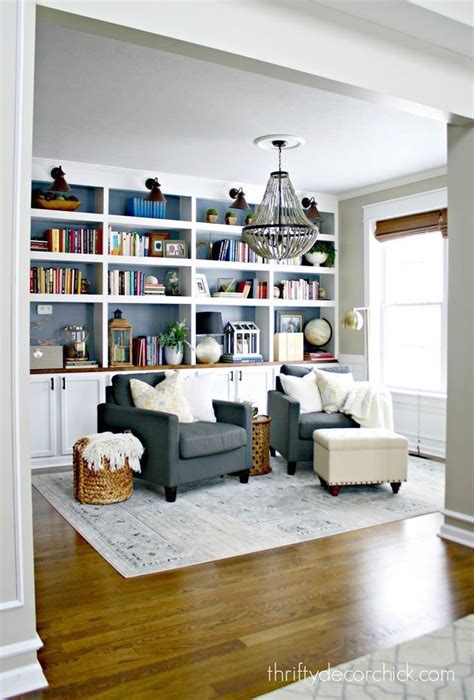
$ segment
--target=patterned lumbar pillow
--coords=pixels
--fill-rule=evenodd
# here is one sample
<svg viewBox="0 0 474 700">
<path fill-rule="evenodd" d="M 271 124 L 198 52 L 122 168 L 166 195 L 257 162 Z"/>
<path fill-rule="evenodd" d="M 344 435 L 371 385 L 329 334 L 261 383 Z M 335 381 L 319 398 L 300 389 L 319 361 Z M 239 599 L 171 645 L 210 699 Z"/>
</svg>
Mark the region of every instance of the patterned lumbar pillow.
<svg viewBox="0 0 474 700">
<path fill-rule="evenodd" d="M 349 392 L 354 384 L 353 373 L 332 373 L 314 369 L 321 397 L 324 412 L 329 413 L 336 413 L 340 411 L 345 402 Z"/>
<path fill-rule="evenodd" d="M 154 387 L 144 382 L 134 379 L 130 379 L 130 387 L 133 400 L 135 407 L 145 409 L 165 412 L 174 414 L 178 416 L 179 422 L 184 423 L 190 423 L 194 420 L 188 403 L 184 395 L 183 386 L 183 379 L 177 371 Z"/>
<path fill-rule="evenodd" d="M 313 372 L 310 372 L 303 377 L 298 377 L 281 374 L 280 380 L 285 393 L 299 402 L 300 406 L 300 413 L 303 414 L 315 412 L 321 412 L 323 408 L 316 378 Z"/>
</svg>

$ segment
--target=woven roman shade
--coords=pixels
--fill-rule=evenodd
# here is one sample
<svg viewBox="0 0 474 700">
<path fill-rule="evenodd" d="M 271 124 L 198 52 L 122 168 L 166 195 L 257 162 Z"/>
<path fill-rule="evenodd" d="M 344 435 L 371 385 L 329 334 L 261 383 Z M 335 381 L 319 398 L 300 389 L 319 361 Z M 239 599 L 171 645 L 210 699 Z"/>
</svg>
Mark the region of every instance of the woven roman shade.
<svg viewBox="0 0 474 700">
<path fill-rule="evenodd" d="M 447 208 L 430 211 L 379 221 L 376 222 L 375 237 L 380 242 L 387 241 L 412 235 L 441 231 L 442 236 L 447 238 Z"/>
</svg>

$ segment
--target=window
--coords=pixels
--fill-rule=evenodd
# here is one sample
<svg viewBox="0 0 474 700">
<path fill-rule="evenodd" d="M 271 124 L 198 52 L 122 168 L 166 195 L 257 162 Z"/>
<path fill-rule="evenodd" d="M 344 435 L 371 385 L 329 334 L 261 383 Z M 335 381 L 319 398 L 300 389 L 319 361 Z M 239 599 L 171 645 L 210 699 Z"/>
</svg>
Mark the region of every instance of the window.
<svg viewBox="0 0 474 700">
<path fill-rule="evenodd" d="M 382 382 L 392 388 L 437 393 L 446 393 L 447 242 L 438 231 L 409 236 L 386 241 L 380 245 L 381 253 L 381 376 Z"/>
</svg>

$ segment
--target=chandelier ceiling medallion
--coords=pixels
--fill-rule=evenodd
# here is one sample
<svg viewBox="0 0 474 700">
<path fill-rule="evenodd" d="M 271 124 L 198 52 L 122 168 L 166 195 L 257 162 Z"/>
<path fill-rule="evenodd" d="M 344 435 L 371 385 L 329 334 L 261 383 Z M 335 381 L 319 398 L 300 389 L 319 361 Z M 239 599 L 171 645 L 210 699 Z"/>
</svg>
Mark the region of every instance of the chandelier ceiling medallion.
<svg viewBox="0 0 474 700">
<path fill-rule="evenodd" d="M 308 219 L 301 205 L 290 180 L 288 172 L 281 169 L 281 153 L 283 149 L 290 149 L 303 145 L 304 139 L 295 136 L 282 134 L 277 134 L 259 137 L 253 142 L 261 148 L 278 150 L 278 170 L 271 173 L 261 204 L 257 207 L 254 220 L 241 231 L 243 239 L 255 253 L 264 258 L 280 260 L 298 257 L 309 251 L 316 241 L 319 231 L 318 227 Z"/>
</svg>

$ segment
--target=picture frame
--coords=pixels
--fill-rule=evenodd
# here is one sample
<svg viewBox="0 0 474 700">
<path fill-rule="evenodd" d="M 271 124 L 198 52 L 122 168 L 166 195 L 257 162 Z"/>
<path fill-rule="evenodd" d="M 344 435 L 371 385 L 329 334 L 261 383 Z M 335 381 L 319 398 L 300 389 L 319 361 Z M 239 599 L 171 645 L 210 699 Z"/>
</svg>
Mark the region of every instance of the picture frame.
<svg viewBox="0 0 474 700">
<path fill-rule="evenodd" d="M 158 232 L 156 233 L 151 233 L 148 235 L 149 241 L 149 246 L 148 257 L 164 257 L 164 242 L 169 239 L 169 232 Z"/>
<path fill-rule="evenodd" d="M 164 257 L 175 258 L 188 258 L 188 245 L 187 241 L 183 240 L 164 240 Z"/>
<path fill-rule="evenodd" d="M 209 287 L 207 279 L 205 274 L 200 273 L 196 273 L 195 280 L 195 287 L 197 296 L 204 296 L 209 297 L 211 296 Z"/>
<path fill-rule="evenodd" d="M 283 333 L 303 333 L 304 317 L 302 313 L 300 313 L 289 311 L 277 311 L 276 322 L 277 327 L 276 332 Z"/>
</svg>

